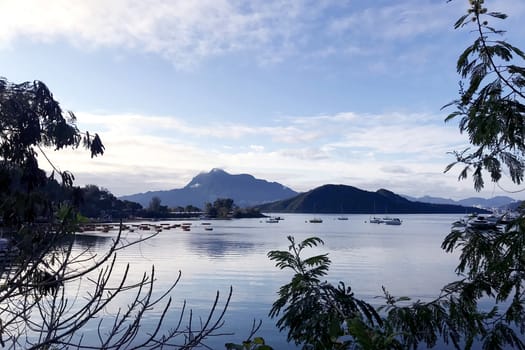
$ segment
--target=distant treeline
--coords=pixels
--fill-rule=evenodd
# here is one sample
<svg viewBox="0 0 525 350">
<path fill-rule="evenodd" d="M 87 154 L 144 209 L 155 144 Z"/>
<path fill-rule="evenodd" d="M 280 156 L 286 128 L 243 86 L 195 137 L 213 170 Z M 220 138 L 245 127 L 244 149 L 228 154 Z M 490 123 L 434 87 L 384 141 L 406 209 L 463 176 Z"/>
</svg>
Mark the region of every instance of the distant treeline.
<svg viewBox="0 0 525 350">
<path fill-rule="evenodd" d="M 76 198 L 73 204 L 79 208 L 80 214 L 90 219 L 105 220 L 113 220 L 135 218 L 155 218 L 159 219 L 196 217 L 203 216 L 222 219 L 227 218 L 264 217 L 257 209 L 242 209 L 237 206 L 231 198 L 220 198 L 212 203 L 207 203 L 204 210 L 193 205 L 179 206 L 171 208 L 162 204 L 161 200 L 157 197 L 153 197 L 149 204 L 145 209 L 141 204 L 126 200 L 120 200 L 107 189 L 92 185 L 75 188 L 73 194 L 64 193 L 64 189 L 57 183 L 54 185 L 49 188 L 50 194 L 57 198 Z"/>
</svg>

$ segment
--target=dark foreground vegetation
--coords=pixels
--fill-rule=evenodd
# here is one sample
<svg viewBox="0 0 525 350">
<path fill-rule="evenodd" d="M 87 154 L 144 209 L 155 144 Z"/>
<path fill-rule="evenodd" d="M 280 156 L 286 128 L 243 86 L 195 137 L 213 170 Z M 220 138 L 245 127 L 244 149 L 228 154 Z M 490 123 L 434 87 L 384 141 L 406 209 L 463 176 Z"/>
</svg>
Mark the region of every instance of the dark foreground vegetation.
<svg viewBox="0 0 525 350">
<path fill-rule="evenodd" d="M 192 323 L 191 314 L 182 307 L 179 324 L 164 325 L 164 316 L 173 311 L 169 295 L 179 281 L 180 275 L 165 292 L 156 291 L 154 267 L 139 280 L 130 280 L 126 271 L 115 271 L 115 259 L 119 251 L 148 237 L 133 241 L 125 241 L 119 235 L 105 252 L 87 250 L 75 253 L 72 249 L 74 234 L 81 219 L 80 208 L 89 211 L 83 195 L 99 197 L 98 203 L 107 203 L 108 208 L 119 201 L 93 186 L 84 191 L 74 185 L 74 175 L 49 163 L 54 170 L 49 176 L 39 166 L 37 158 L 48 160 L 46 152 L 68 148 L 86 148 L 93 157 L 103 155 L 104 147 L 99 135 L 81 131 L 76 127 L 74 113 L 64 113 L 46 86 L 40 81 L 14 84 L 0 77 L 0 331 L 0 346 L 13 349 L 56 349 L 69 348 L 84 349 L 101 348 L 150 349 L 168 346 L 187 349 L 200 344 L 209 336 L 215 334 L 221 326 L 231 293 L 218 310 L 219 294 L 210 304 L 209 317 L 201 323 Z M 142 320 L 153 312 L 160 312 L 157 322 L 147 333 L 141 328 Z M 98 336 L 84 339 L 82 335 L 86 329 L 98 329 Z M 124 296 L 128 302 L 119 308 L 117 300 Z M 125 202 L 123 207 L 132 211 L 137 209 Z M 88 291 L 83 295 L 74 295 L 79 290 Z"/>
<path fill-rule="evenodd" d="M 280 269 L 291 269 L 294 274 L 290 283 L 282 286 L 270 312 L 270 316 L 277 317 L 280 330 L 287 332 L 289 341 L 293 341 L 304 349 L 411 349 L 433 347 L 440 342 L 457 349 L 525 349 L 525 215 L 522 211 L 519 217 L 504 226 L 481 230 L 469 226 L 462 222 L 453 223 L 451 232 L 442 243 L 442 248 L 448 252 L 459 251 L 459 262 L 456 270 L 458 278 L 443 287 L 439 296 L 431 302 L 412 301 L 404 297 L 395 297 L 383 288 L 384 305 L 377 309 L 355 296 L 350 287 L 343 282 L 333 285 L 322 280 L 329 270 L 330 262 L 327 254 L 303 257 L 305 250 L 323 243 L 319 238 L 313 237 L 298 243 L 290 236 L 288 251 L 271 251 L 268 255 Z M 484 187 L 484 175 L 488 174 L 492 182 L 498 182 L 504 172 L 518 185 L 523 184 L 525 165 L 525 69 L 523 62 L 525 55 L 520 49 L 503 40 L 500 32 L 494 26 L 497 21 L 507 18 L 505 14 L 489 11 L 482 0 L 470 0 L 468 12 L 456 22 L 455 28 L 470 27 L 477 38 L 460 56 L 456 68 L 462 77 L 459 99 L 446 106 L 456 108 L 445 120 L 459 119 L 460 131 L 467 134 L 474 149 L 455 152 L 456 161 L 447 167 L 447 171 L 457 165 L 464 165 L 458 179 L 465 179 L 470 173 L 477 191 Z M 253 350 L 259 346 L 249 343 Z"/>
<path fill-rule="evenodd" d="M 461 222 L 454 223 L 452 231 L 444 240 L 442 248 L 448 252 L 459 250 L 458 279 L 444 286 L 439 297 L 426 303 L 393 296 L 384 289 L 384 306 L 376 309 L 354 295 L 351 289 L 342 282 L 335 286 L 320 280 L 328 271 L 330 262 L 327 255 L 302 257 L 303 250 L 323 242 L 317 238 L 311 238 L 298 243 L 290 236 L 289 251 L 273 251 L 268 254 L 278 268 L 294 270 L 292 281 L 279 289 L 279 298 L 273 305 L 270 315 L 278 318 L 279 329 L 288 331 L 288 339 L 309 349 L 415 349 L 419 346 L 434 347 L 439 340 L 456 349 L 499 349 L 510 348 L 525 349 L 525 254 L 525 219 L 524 214 L 504 227 L 482 230 L 472 228 Z M 487 172 L 493 182 L 500 181 L 504 168 L 516 184 L 522 184 L 525 167 L 525 104 L 525 67 L 516 64 L 524 62 L 525 56 L 521 50 L 500 39 L 501 32 L 495 29 L 492 22 L 506 17 L 503 13 L 490 12 L 485 8 L 483 0 L 470 0 L 469 11 L 456 22 L 456 28 L 473 25 L 477 37 L 458 59 L 457 68 L 463 79 L 459 99 L 449 104 L 457 109 L 445 119 L 460 118 L 460 131 L 468 134 L 474 149 L 455 152 L 456 162 L 448 166 L 447 171 L 457 164 L 464 164 L 459 178 L 464 180 L 471 171 L 475 189 L 484 187 L 483 171 Z M 480 306 L 481 299 L 488 306 Z"/>
<path fill-rule="evenodd" d="M 179 324 L 165 325 L 164 318 L 172 309 L 169 295 L 180 280 L 175 280 L 167 290 L 154 296 L 155 281 L 154 268 L 139 281 L 128 281 L 127 271 L 114 272 L 116 253 L 139 241 L 125 241 L 119 236 L 103 255 L 88 251 L 73 253 L 71 238 L 80 219 L 83 192 L 73 185 L 74 176 L 69 172 L 57 170 L 48 176 L 38 165 L 37 154 L 45 159 L 50 149 L 86 148 L 92 157 L 102 155 L 105 147 L 98 135 L 77 130 L 73 113 L 64 113 L 45 85 L 40 82 L 15 84 L 0 78 L 0 230 L 0 346 L 15 349 L 107 348 L 140 349 L 166 348 L 191 349 L 203 344 L 208 337 L 219 333 L 232 291 L 218 309 L 219 295 L 211 304 L 208 318 L 197 324 L 182 307 Z M 525 349 L 525 219 L 523 215 L 502 227 L 479 230 L 458 221 L 441 246 L 447 252 L 459 251 L 458 279 L 444 286 L 436 300 L 424 303 L 394 296 L 383 289 L 383 307 L 376 308 L 358 298 L 344 282 L 334 285 L 321 280 L 329 272 L 330 262 L 327 254 L 304 256 L 306 250 L 324 243 L 318 238 L 309 238 L 300 242 L 289 236 L 289 250 L 268 252 L 268 256 L 281 269 L 291 269 L 294 274 L 289 284 L 282 285 L 269 315 L 278 318 L 277 326 L 288 334 L 288 339 L 306 349 L 415 349 L 421 346 L 433 347 L 440 341 L 456 349 Z M 505 171 L 518 186 L 524 180 L 525 162 L 525 82 L 524 53 L 502 39 L 492 22 L 506 18 L 504 14 L 487 11 L 482 0 L 470 0 L 468 12 L 457 21 L 456 28 L 473 27 L 476 38 L 459 58 L 457 67 L 462 79 L 459 99 L 448 106 L 456 108 L 446 119 L 460 118 L 460 131 L 467 133 L 474 149 L 455 152 L 456 160 L 447 170 L 458 164 L 464 165 L 459 178 L 473 177 L 475 189 L 482 189 L 487 173 L 493 183 L 499 181 Z M 255 337 L 257 328 L 256 323 L 246 342 L 225 344 L 228 349 L 272 349 L 262 338 Z M 234 211 L 233 200 L 221 199 L 205 210 L 218 217 L 230 216 Z M 160 310 L 156 326 L 146 333 L 140 326 L 153 310 Z M 117 298 L 124 295 L 127 299 L 126 306 L 112 313 L 108 311 Z M 90 338 L 90 345 L 79 335 L 93 327 L 99 330 L 98 337 Z M 68 298 L 67 288 L 91 291 L 73 299 Z M 152 201 L 149 210 L 160 212 L 165 211 L 159 201 Z M 91 193 L 100 199 L 104 191 L 91 187 Z M 90 288 L 77 289 L 78 283 L 88 283 Z"/>
</svg>

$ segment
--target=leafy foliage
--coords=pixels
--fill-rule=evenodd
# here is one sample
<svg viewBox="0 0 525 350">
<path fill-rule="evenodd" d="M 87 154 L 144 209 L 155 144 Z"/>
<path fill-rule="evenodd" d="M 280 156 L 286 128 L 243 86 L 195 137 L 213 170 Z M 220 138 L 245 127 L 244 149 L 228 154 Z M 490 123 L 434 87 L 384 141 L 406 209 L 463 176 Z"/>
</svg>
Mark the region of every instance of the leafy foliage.
<svg viewBox="0 0 525 350">
<path fill-rule="evenodd" d="M 272 346 L 267 345 L 263 337 L 253 337 L 259 329 L 262 324 L 260 320 L 258 324 L 254 321 L 251 332 L 247 339 L 240 344 L 232 343 L 226 343 L 225 346 L 227 350 L 273 350 Z"/>
<path fill-rule="evenodd" d="M 457 63 L 457 69 L 463 79 L 461 83 L 460 98 L 448 105 L 455 105 L 457 110 L 449 115 L 446 120 L 460 117 L 460 131 L 468 133 L 470 141 L 477 149 L 471 153 L 467 150 L 456 153 L 457 162 L 448 166 L 447 170 L 458 162 L 466 165 L 460 174 L 460 179 L 467 177 L 468 171 L 472 169 L 475 189 L 480 190 L 484 185 L 482 171 L 487 170 L 493 182 L 500 181 L 505 168 L 514 184 L 521 184 L 524 178 L 525 162 L 525 69 L 522 65 L 525 58 L 524 51 L 499 38 L 505 33 L 495 28 L 489 21 L 503 20 L 508 16 L 499 12 L 489 12 L 482 0 L 470 0 L 470 9 L 455 24 L 456 29 L 473 24 L 477 38 L 460 56 Z M 461 253 L 457 272 L 463 279 L 450 284 L 444 288 L 450 298 L 450 316 L 457 308 L 456 304 L 469 306 L 473 316 L 465 319 L 474 322 L 470 327 L 467 346 L 475 335 L 480 338 L 485 349 L 500 349 L 509 346 L 524 349 L 525 319 L 524 305 L 525 249 L 524 242 L 525 220 L 522 212 L 519 218 L 506 225 L 504 229 L 476 230 L 461 222 L 456 223 L 452 231 L 443 242 L 442 248 L 449 252 L 460 249 Z M 494 301 L 494 307 L 484 312 L 477 311 L 479 300 L 488 300 Z"/>
<path fill-rule="evenodd" d="M 230 343 L 226 343 L 225 346 L 227 350 L 272 350 L 274 349 L 270 346 L 265 344 L 265 342 L 263 338 L 259 337 L 255 337 L 253 340 L 249 340 L 245 341 L 241 344 Z"/>
<path fill-rule="evenodd" d="M 218 198 L 212 203 L 206 203 L 205 208 L 205 215 L 212 218 L 229 218 L 236 207 L 232 198 Z"/>
<path fill-rule="evenodd" d="M 122 273 L 115 273 L 117 252 L 152 236 L 128 242 L 121 238 L 120 232 L 105 252 L 87 250 L 75 251 L 73 247 L 83 193 L 105 195 L 96 187 L 85 192 L 73 186 L 74 176 L 50 163 L 54 170 L 49 178 L 39 166 L 37 157 L 41 156 L 48 160 L 46 153 L 51 147 L 55 150 L 83 147 L 89 150 L 92 157 L 103 154 L 104 147 L 98 135 L 79 132 L 72 112 L 64 113 L 43 82 L 13 84 L 0 77 L 0 306 L 0 346 L 14 349 L 111 348 L 146 348 L 151 349 L 165 347 L 189 349 L 199 345 L 220 327 L 231 296 L 231 290 L 222 310 L 217 309 L 219 297 L 218 293 L 207 317 L 196 326 L 192 324 L 192 315 L 190 311 L 187 326 L 184 321 L 185 305 L 182 309 L 179 322 L 166 329 L 163 324 L 171 303 L 169 295 L 180 279 L 180 274 L 164 292 L 155 290 L 155 267 L 136 282 L 129 279 L 129 264 Z M 141 326 L 147 315 L 151 311 L 160 313 L 147 333 Z M 98 334 L 88 344 L 83 335 L 85 330 L 98 328 Z M 118 309 L 108 318 L 109 309 L 115 309 L 119 297 L 126 297 L 127 305 Z M 80 289 L 90 291 L 83 295 L 76 295 Z M 53 179 L 56 174 L 60 177 L 60 184 Z M 65 292 L 69 288 L 75 289 L 77 293 Z"/>
<path fill-rule="evenodd" d="M 354 297 L 353 293 L 341 283 L 337 289 L 319 279 L 327 274 L 330 261 L 326 254 L 303 259 L 299 256 L 304 248 L 317 246 L 323 242 L 318 238 L 310 238 L 300 243 L 289 237 L 291 244 L 288 251 L 270 251 L 269 256 L 280 269 L 291 268 L 295 273 L 291 282 L 279 288 L 279 297 L 273 305 L 270 315 L 274 318 L 283 312 L 277 324 L 281 330 L 288 329 L 288 338 L 308 349 L 417 349 L 421 346 L 434 347 L 440 340 L 459 349 L 481 348 L 488 350 L 498 350 L 512 348 L 525 349 L 525 215 L 523 211 L 517 219 L 492 229 L 478 229 L 461 220 L 453 224 L 452 231 L 445 239 L 441 247 L 448 252 L 460 251 L 459 261 L 456 271 L 459 279 L 444 286 L 439 297 L 429 302 L 411 301 L 406 298 L 396 298 L 383 289 L 385 304 L 376 309 Z M 483 171 L 487 171 L 494 182 L 499 181 L 506 169 L 514 183 L 521 184 L 524 178 L 525 164 L 525 68 L 519 65 L 525 58 L 525 54 L 518 48 L 502 40 L 494 39 L 504 33 L 489 25 L 488 19 L 495 20 L 506 19 L 506 14 L 486 10 L 483 0 L 469 0 L 470 6 L 467 13 L 455 23 L 456 29 L 473 24 L 477 37 L 458 59 L 457 69 L 463 80 L 460 84 L 460 98 L 446 106 L 454 105 L 457 109 L 447 117 L 447 121 L 460 117 L 460 131 L 468 133 L 470 142 L 477 149 L 455 152 L 456 161 L 447 167 L 446 172 L 459 162 L 465 165 L 458 178 L 463 179 L 473 170 L 474 189 L 480 190 L 484 186 Z"/>
<path fill-rule="evenodd" d="M 512 181 L 519 184 L 523 181 L 525 166 L 524 160 L 525 148 L 525 68 L 519 65 L 525 58 L 523 51 L 507 42 L 499 39 L 504 32 L 493 27 L 489 20 L 499 20 L 507 18 L 505 14 L 497 12 L 489 12 L 484 6 L 484 0 L 471 0 L 468 13 L 460 18 L 455 25 L 456 29 L 472 24 L 477 37 L 474 41 L 460 56 L 457 62 L 457 70 L 463 79 L 460 83 L 460 98 L 447 105 L 456 107 L 456 111 L 448 115 L 447 121 L 460 117 L 459 130 L 467 133 L 471 144 L 477 147 L 473 152 L 469 149 L 455 153 L 456 161 L 448 166 L 447 170 L 459 162 L 466 165 L 460 173 L 460 179 L 466 178 L 469 170 L 473 171 L 474 187 L 479 191 L 484 185 L 482 170 L 488 171 L 492 181 L 497 182 L 501 178 L 503 169 L 506 168 Z"/>
<path fill-rule="evenodd" d="M 341 282 L 336 286 L 320 279 L 328 273 L 330 262 L 327 254 L 318 255 L 302 258 L 301 254 L 305 248 L 315 247 L 324 242 L 318 237 L 310 237 L 296 244 L 294 237 L 288 236 L 290 244 L 288 251 L 269 251 L 268 256 L 281 269 L 291 269 L 295 272 L 291 282 L 282 286 L 278 292 L 279 297 L 273 304 L 270 314 L 272 318 L 283 314 L 276 324 L 281 331 L 288 329 L 288 340 L 302 345 L 306 349 L 348 349 L 353 344 L 355 339 L 362 344 L 368 344 L 362 348 L 374 349 L 385 348 L 396 348 L 398 342 L 391 337 L 385 336 L 378 330 L 383 324 L 382 319 L 373 307 L 362 300 L 355 298 L 351 288 Z M 380 343 L 384 343 L 384 347 L 377 347 Z M 349 334 L 353 338 L 346 338 Z"/>
<path fill-rule="evenodd" d="M 118 219 L 142 215 L 142 206 L 137 203 L 125 200 L 120 200 L 113 195 L 109 190 L 93 185 L 87 185 L 79 189 L 81 190 L 82 200 L 80 201 L 79 210 L 82 215 L 91 218 L 114 219 Z"/>
</svg>

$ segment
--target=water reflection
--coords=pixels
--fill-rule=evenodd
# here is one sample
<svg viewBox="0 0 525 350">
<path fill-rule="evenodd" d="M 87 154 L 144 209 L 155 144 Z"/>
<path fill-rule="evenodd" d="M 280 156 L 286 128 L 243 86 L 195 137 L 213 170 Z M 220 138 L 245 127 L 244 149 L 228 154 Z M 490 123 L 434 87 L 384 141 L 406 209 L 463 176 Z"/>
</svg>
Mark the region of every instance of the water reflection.
<svg viewBox="0 0 525 350">
<path fill-rule="evenodd" d="M 108 244 L 112 242 L 112 237 L 98 235 L 86 234 L 76 234 L 74 237 L 74 243 L 78 248 L 87 249 L 101 249 L 108 246 Z"/>
<path fill-rule="evenodd" d="M 213 230 L 207 231 L 197 223 L 193 223 L 190 233 L 179 230 L 163 230 L 157 237 L 119 252 L 119 264 L 132 263 L 132 274 L 141 274 L 153 264 L 158 282 L 155 287 L 161 290 L 172 281 L 179 269 L 184 275 L 174 294 L 174 305 L 180 305 L 183 300 L 199 315 L 206 314 L 216 289 L 224 293 L 233 285 L 233 299 L 227 314 L 227 324 L 224 331 L 234 331 L 238 336 L 212 341 L 210 345 L 217 349 L 224 348 L 224 342 L 238 340 L 245 334 L 253 319 L 263 319 L 264 323 L 260 333 L 277 349 L 292 349 L 296 347 L 285 342 L 285 335 L 278 332 L 273 321 L 266 317 L 280 287 L 291 278 L 290 272 L 278 270 L 266 255 L 269 250 L 286 250 L 289 244 L 285 236 L 294 235 L 297 241 L 313 236 L 319 236 L 325 241 L 326 245 L 308 251 L 309 255 L 329 252 L 332 265 L 327 279 L 336 282 L 341 280 L 352 286 L 357 296 L 377 303 L 376 296 L 381 294 L 381 286 L 386 285 L 395 296 L 405 295 L 422 300 L 436 294 L 444 284 L 455 278 L 454 269 L 458 258 L 442 252 L 440 245 L 444 236 L 450 232 L 450 225 L 456 218 L 449 215 L 404 215 L 402 226 L 389 226 L 365 223 L 369 216 L 359 215 L 349 215 L 349 221 L 338 221 L 335 216 L 323 215 L 323 224 L 311 224 L 307 222 L 309 215 L 288 215 L 277 224 L 268 224 L 258 219 L 248 219 L 212 222 Z M 78 241 L 79 247 L 101 250 L 111 242 L 112 235 L 93 235 Z"/>
<path fill-rule="evenodd" d="M 240 255 L 246 254 L 250 251 L 254 249 L 255 244 L 247 241 L 233 240 L 226 237 L 219 235 L 205 237 L 193 236 L 189 239 L 189 245 L 194 252 L 199 255 L 203 255 L 214 258 L 219 258 L 227 256 Z"/>
</svg>

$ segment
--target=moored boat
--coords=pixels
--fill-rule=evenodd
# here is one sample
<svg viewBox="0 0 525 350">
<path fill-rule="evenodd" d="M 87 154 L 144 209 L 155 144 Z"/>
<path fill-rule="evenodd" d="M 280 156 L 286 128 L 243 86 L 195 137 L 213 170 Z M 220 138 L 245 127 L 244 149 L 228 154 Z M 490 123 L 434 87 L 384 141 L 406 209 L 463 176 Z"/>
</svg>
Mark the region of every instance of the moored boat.
<svg viewBox="0 0 525 350">
<path fill-rule="evenodd" d="M 375 223 L 377 224 L 382 223 L 382 219 L 375 217 L 373 217 L 369 219 L 369 223 Z"/>
<path fill-rule="evenodd" d="M 496 220 L 488 219 L 490 218 L 480 215 L 479 215 L 474 218 L 469 219 L 468 222 L 468 226 L 472 228 L 483 230 L 496 228 L 496 227 L 498 223 Z"/>
<path fill-rule="evenodd" d="M 382 219 L 382 222 L 387 225 L 401 225 L 402 223 L 402 221 L 398 218 L 393 218 L 387 217 Z"/>
</svg>

